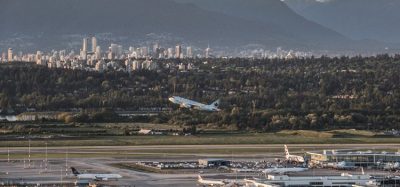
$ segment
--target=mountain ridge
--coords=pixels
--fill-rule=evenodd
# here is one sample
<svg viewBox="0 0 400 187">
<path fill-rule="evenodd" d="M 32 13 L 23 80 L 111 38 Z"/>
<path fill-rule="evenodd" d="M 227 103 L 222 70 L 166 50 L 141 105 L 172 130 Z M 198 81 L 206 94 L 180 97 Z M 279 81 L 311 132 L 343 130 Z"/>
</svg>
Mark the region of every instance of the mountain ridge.
<svg viewBox="0 0 400 187">
<path fill-rule="evenodd" d="M 154 41 L 167 39 L 170 46 L 179 43 L 187 43 L 203 47 L 207 45 L 235 48 L 252 44 L 256 44 L 268 49 L 274 49 L 278 47 L 306 50 L 351 50 L 364 47 L 340 34 L 308 21 L 295 13 L 285 4 L 278 0 L 265 1 L 261 0 L 214 0 L 216 7 L 227 5 L 228 9 L 224 12 L 211 10 L 192 3 L 179 3 L 172 0 L 48 0 L 2 0 L 0 8 L 0 27 L 2 31 L 0 35 L 0 48 L 5 49 L 9 47 L 24 48 L 50 49 L 57 45 L 60 49 L 64 44 L 75 48 L 80 45 L 81 39 L 75 39 L 90 34 L 109 33 L 110 35 L 107 41 L 99 41 L 99 43 L 121 42 L 122 45 L 130 45 L 140 43 L 145 43 L 144 38 L 152 34 L 159 38 Z M 240 11 L 237 17 L 232 13 L 236 11 Z M 201 2 L 211 2 L 205 0 Z"/>
<path fill-rule="evenodd" d="M 285 3 L 296 12 L 308 19 L 344 34 L 346 36 L 356 40 L 365 39 L 369 39 L 392 43 L 400 43 L 400 37 L 398 34 L 400 31 L 400 27 L 397 23 L 400 18 L 400 14 L 398 14 L 398 10 L 400 7 L 400 1 L 396 0 L 348 0 L 344 1 L 338 0 L 332 0 L 322 3 L 312 0 L 284 0 Z"/>
</svg>

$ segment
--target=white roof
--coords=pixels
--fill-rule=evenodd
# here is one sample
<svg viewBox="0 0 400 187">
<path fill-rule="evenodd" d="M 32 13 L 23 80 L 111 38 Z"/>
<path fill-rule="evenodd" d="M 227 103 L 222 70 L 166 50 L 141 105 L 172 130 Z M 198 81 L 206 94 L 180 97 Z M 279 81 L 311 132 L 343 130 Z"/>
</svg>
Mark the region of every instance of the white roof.
<svg viewBox="0 0 400 187">
<path fill-rule="evenodd" d="M 143 129 L 142 129 L 137 133 L 142 134 L 148 134 L 153 130 Z"/>
</svg>

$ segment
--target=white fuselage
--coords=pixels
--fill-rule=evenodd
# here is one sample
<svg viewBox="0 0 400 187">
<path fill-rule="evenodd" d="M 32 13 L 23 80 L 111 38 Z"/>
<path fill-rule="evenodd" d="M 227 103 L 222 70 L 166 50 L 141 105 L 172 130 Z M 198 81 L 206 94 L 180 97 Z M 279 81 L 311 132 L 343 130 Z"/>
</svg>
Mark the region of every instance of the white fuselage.
<svg viewBox="0 0 400 187">
<path fill-rule="evenodd" d="M 256 187 L 274 187 L 277 185 L 267 184 L 261 183 L 254 180 L 252 180 L 244 179 L 245 183 L 246 181 L 246 186 L 250 186 L 252 185 Z"/>
<path fill-rule="evenodd" d="M 180 107 L 185 108 L 200 110 L 207 111 L 220 111 L 220 109 L 218 107 L 211 104 L 212 105 L 208 105 L 191 100 L 180 97 L 174 96 L 173 96 L 169 98 L 169 101 L 176 104 L 180 105 Z"/>
<path fill-rule="evenodd" d="M 199 184 L 211 186 L 221 186 L 225 185 L 225 183 L 221 181 L 207 180 L 199 179 L 198 182 Z"/>
<path fill-rule="evenodd" d="M 76 176 L 80 179 L 84 179 L 99 180 L 105 180 L 103 181 L 110 180 L 116 180 L 122 178 L 122 176 L 118 174 L 79 174 Z"/>
<path fill-rule="evenodd" d="M 303 157 L 302 156 L 292 155 L 287 155 L 286 158 L 287 160 L 296 162 L 300 163 L 304 163 L 305 161 Z"/>
<path fill-rule="evenodd" d="M 285 153 L 285 157 L 287 161 L 295 162 L 299 163 L 303 163 L 305 162 L 304 157 L 296 155 L 291 155 L 289 152 L 287 145 L 284 145 Z"/>
</svg>

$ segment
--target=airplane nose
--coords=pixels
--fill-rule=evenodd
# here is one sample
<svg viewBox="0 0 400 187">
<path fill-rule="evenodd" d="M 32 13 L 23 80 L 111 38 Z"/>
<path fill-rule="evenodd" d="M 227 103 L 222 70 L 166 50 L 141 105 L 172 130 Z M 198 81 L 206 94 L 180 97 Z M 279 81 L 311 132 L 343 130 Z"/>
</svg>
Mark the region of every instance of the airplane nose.
<svg viewBox="0 0 400 187">
<path fill-rule="evenodd" d="M 175 100 L 173 99 L 175 98 L 171 97 L 170 96 L 169 101 L 173 102 Z"/>
</svg>

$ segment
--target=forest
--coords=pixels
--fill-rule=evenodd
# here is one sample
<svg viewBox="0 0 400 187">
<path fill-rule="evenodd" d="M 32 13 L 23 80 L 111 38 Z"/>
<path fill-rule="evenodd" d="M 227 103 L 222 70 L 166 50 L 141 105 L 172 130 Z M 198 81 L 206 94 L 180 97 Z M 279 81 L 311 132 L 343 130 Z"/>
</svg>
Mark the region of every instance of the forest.
<svg viewBox="0 0 400 187">
<path fill-rule="evenodd" d="M 77 121 L 93 121 L 88 111 L 138 110 L 142 108 L 173 108 L 167 112 L 162 112 L 157 116 L 147 119 L 132 119 L 132 121 L 138 120 L 189 126 L 208 125 L 218 128 L 233 127 L 240 130 L 278 131 L 284 129 L 301 129 L 324 130 L 348 128 L 374 130 L 399 129 L 400 123 L 400 56 L 378 55 L 374 57 L 338 57 L 300 58 L 288 60 L 280 59 L 176 59 L 154 60 L 160 65 L 157 71 L 142 70 L 133 72 L 115 71 L 102 72 L 49 68 L 28 63 L 0 64 L 0 108 L 3 112 L 12 109 L 17 112 L 23 112 L 28 108 L 33 108 L 37 111 L 68 111 L 79 108 L 80 114 L 73 119 Z M 167 100 L 172 95 L 184 97 L 206 103 L 221 99 L 221 112 L 213 113 L 179 109 Z M 183 72 L 175 68 L 178 64 L 190 64 L 197 67 Z M 108 112 L 107 116 L 114 116 Z"/>
</svg>

